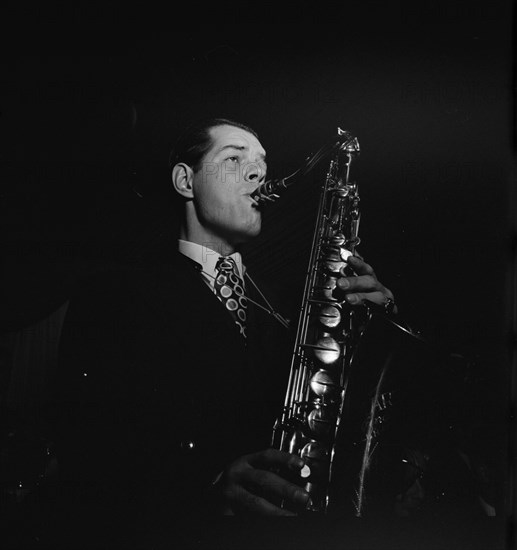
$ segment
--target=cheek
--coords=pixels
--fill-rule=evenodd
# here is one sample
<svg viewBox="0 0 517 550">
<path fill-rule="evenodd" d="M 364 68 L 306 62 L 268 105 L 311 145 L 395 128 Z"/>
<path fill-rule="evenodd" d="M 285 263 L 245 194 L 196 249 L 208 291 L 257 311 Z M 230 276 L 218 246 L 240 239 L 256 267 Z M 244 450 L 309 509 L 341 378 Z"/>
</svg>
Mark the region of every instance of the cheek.
<svg viewBox="0 0 517 550">
<path fill-rule="evenodd" d="M 261 229 L 261 217 L 259 212 L 251 207 L 242 196 L 242 190 L 233 179 L 228 176 L 225 180 L 218 179 L 202 182 L 197 189 L 195 195 L 196 208 L 201 222 L 214 227 L 224 228 L 228 231 L 234 231 L 257 235 Z"/>
<path fill-rule="evenodd" d="M 219 201 L 217 197 L 213 197 L 212 200 L 202 201 L 198 205 L 198 210 L 200 218 L 203 222 L 207 222 L 212 224 L 215 222 L 220 222 L 230 217 L 228 206 L 223 202 Z"/>
<path fill-rule="evenodd" d="M 221 216 L 227 207 L 227 200 L 224 195 L 224 185 L 220 185 L 220 182 L 216 181 L 210 181 L 202 184 L 196 189 L 195 198 L 196 207 L 201 216 L 206 219 Z"/>
<path fill-rule="evenodd" d="M 219 202 L 223 203 L 232 201 L 232 197 L 236 195 L 238 186 L 235 181 L 233 175 L 226 175 L 219 172 L 216 177 L 209 177 L 201 181 L 197 190 L 204 199 L 214 202 Z"/>
<path fill-rule="evenodd" d="M 235 184 L 229 181 L 222 181 L 218 180 L 209 182 L 199 189 L 196 196 L 199 209 L 203 212 L 205 216 L 214 217 L 230 216 L 242 208 L 242 201 L 237 192 Z"/>
</svg>

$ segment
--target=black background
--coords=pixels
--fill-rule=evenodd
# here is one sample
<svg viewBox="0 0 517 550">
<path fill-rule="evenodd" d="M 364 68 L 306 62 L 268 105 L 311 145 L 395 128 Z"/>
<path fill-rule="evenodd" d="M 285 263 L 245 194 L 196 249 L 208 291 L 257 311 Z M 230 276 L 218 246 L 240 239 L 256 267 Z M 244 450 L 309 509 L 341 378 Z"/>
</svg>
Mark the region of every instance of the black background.
<svg viewBox="0 0 517 550">
<path fill-rule="evenodd" d="M 167 203 L 168 153 L 177 133 L 193 118 L 210 115 L 237 119 L 256 129 L 267 152 L 271 176 L 283 176 L 294 170 L 341 126 L 358 136 L 362 151 L 354 175 L 362 195 L 361 253 L 375 268 L 380 281 L 393 290 L 405 319 L 444 348 L 467 358 L 474 389 L 464 404 L 473 413 L 481 451 L 497 464 L 504 484 L 510 429 L 511 339 L 515 270 L 515 195 L 512 182 L 513 124 L 512 6 L 510 2 L 408 2 L 390 3 L 362 2 L 360 6 L 295 6 L 281 16 L 274 5 L 239 6 L 189 7 L 186 12 L 95 11 L 76 8 L 41 12 L 36 22 L 21 12 L 22 25 L 5 40 L 17 54 L 3 57 L 0 81 L 3 261 L 7 280 L 2 289 L 4 305 L 1 321 L 6 330 L 17 330 L 43 318 L 65 300 L 70 287 L 86 271 L 119 256 L 141 257 L 175 227 Z M 323 166 L 264 213 L 264 233 L 245 249 L 250 270 L 288 287 L 288 298 L 295 304 L 302 283 Z M 58 47 L 51 56 L 40 49 L 50 41 Z M 117 49 L 95 47 L 105 39 Z"/>
</svg>

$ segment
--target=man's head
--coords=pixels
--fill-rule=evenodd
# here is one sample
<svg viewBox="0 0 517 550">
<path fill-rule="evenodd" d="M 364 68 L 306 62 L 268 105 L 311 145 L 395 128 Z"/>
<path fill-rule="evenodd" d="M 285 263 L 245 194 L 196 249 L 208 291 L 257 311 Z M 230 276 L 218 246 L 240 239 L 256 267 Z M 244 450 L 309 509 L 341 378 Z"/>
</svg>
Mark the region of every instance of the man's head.
<svg viewBox="0 0 517 550">
<path fill-rule="evenodd" d="M 178 141 L 177 145 L 171 157 L 172 182 L 176 192 L 184 199 L 184 216 L 181 231 L 181 237 L 207 246 L 211 243 L 224 249 L 225 253 L 259 234 L 261 226 L 261 217 L 256 204 L 249 195 L 264 181 L 266 172 L 265 153 L 256 133 L 247 126 L 225 119 L 210 119 L 189 128 Z"/>
</svg>

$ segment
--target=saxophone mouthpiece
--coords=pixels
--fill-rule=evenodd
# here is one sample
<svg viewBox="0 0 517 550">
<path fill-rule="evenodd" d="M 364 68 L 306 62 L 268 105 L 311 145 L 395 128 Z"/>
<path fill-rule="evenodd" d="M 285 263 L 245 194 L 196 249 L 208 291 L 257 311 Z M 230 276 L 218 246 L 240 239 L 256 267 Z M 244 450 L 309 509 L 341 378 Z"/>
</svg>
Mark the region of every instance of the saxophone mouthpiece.
<svg viewBox="0 0 517 550">
<path fill-rule="evenodd" d="M 252 199 L 256 201 L 260 207 L 266 205 L 264 204 L 275 202 L 279 197 L 276 191 L 282 188 L 286 188 L 284 182 L 285 178 L 280 180 L 270 180 L 262 184 L 250 195 Z"/>
</svg>

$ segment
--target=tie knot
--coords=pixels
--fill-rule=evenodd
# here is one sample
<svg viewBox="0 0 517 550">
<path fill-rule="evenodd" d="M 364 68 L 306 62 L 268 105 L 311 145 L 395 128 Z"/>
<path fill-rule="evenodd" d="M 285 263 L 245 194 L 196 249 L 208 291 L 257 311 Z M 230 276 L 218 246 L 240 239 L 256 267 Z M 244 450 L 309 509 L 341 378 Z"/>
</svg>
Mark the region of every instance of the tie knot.
<svg viewBox="0 0 517 550">
<path fill-rule="evenodd" d="M 216 270 L 226 272 L 237 272 L 237 267 L 234 259 L 228 256 L 220 256 L 216 264 Z"/>
</svg>

